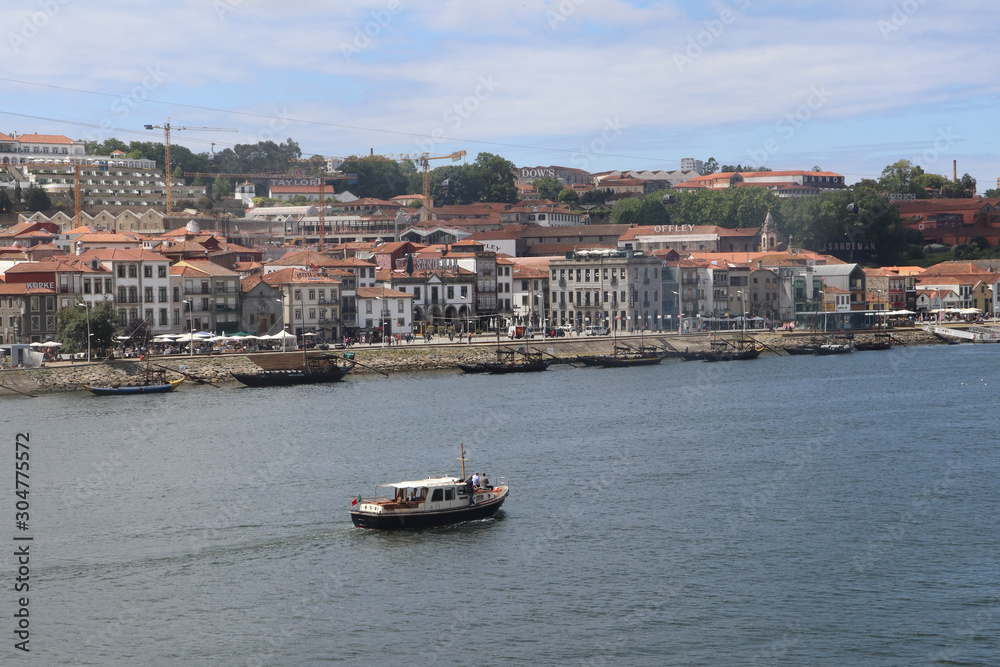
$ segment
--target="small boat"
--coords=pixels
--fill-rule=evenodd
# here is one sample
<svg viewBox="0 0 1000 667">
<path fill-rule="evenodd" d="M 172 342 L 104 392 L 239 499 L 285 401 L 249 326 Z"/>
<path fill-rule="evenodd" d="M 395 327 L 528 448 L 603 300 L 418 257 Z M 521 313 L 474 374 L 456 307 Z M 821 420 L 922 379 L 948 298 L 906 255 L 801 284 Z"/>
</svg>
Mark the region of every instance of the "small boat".
<svg viewBox="0 0 1000 667">
<path fill-rule="evenodd" d="M 376 485 L 376 496 L 369 498 L 358 497 L 352 500 L 350 513 L 353 524 L 361 528 L 389 530 L 410 530 L 489 518 L 499 510 L 509 494 L 509 486 L 505 484 L 497 486 L 475 487 L 465 480 L 465 460 L 463 446 L 462 467 L 462 478 L 444 476 Z"/>
<path fill-rule="evenodd" d="M 740 339 L 742 340 L 730 341 L 726 340 L 714 341 L 710 344 L 710 349 L 704 352 L 704 360 L 712 362 L 720 361 L 747 360 L 756 359 L 764 349 L 757 342 L 751 339 Z"/>
<path fill-rule="evenodd" d="M 674 351 L 672 354 L 683 361 L 693 361 L 704 360 L 706 354 L 701 350 L 691 351 L 687 348 L 682 351 Z"/>
<path fill-rule="evenodd" d="M 815 337 L 807 341 L 791 345 L 787 345 L 783 346 L 783 350 L 790 355 L 811 355 L 816 354 L 820 345 L 824 344 L 824 339 Z"/>
<path fill-rule="evenodd" d="M 303 365 L 289 369 L 281 369 L 263 370 L 251 373 L 231 373 L 235 379 L 249 387 L 271 387 L 336 382 L 341 380 L 354 368 L 353 353 L 345 353 L 344 358 L 345 363 L 339 364 L 340 357 L 335 354 L 326 354 L 319 356 L 309 356 L 305 358 Z"/>
<path fill-rule="evenodd" d="M 96 395 L 116 395 L 139 394 L 162 393 L 171 392 L 184 381 L 184 377 L 174 380 L 149 380 L 131 383 L 125 383 L 103 386 L 97 386 L 81 384 L 81 386 Z"/>
</svg>

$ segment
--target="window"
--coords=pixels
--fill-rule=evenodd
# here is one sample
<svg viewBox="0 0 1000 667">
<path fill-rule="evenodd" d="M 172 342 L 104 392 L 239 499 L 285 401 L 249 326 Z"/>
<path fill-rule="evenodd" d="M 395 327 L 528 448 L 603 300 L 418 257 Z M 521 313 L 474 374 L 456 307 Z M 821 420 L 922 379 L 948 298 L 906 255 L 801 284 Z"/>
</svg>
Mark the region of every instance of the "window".
<svg viewBox="0 0 1000 667">
<path fill-rule="evenodd" d="M 454 299 L 454 286 L 447 286 L 447 294 L 446 298 L 450 299 Z"/>
<path fill-rule="evenodd" d="M 99 279 L 94 279 L 94 284 L 93 285 L 95 294 L 101 294 L 102 292 L 102 287 L 101 280 Z"/>
<path fill-rule="evenodd" d="M 154 292 L 153 287 L 144 287 L 144 303 L 150 303 L 154 301 Z"/>
<path fill-rule="evenodd" d="M 404 313 L 404 299 L 397 299 L 397 312 L 400 313 Z"/>
<path fill-rule="evenodd" d="M 373 308 L 372 301 L 370 300 L 366 300 L 365 302 L 366 308 L 365 312 L 367 313 L 365 314 L 370 314 L 373 312 Z"/>
<path fill-rule="evenodd" d="M 461 289 L 461 298 L 465 300 L 468 296 L 468 286 L 461 286 L 460 291 Z"/>
<path fill-rule="evenodd" d="M 104 292 L 108 294 L 111 294 L 113 290 L 112 283 L 112 279 L 110 278 L 106 278 L 105 281 L 105 287 Z"/>
<path fill-rule="evenodd" d="M 163 265 L 162 265 L 158 267 L 158 277 L 161 278 L 166 278 L 167 276 L 167 267 Z"/>
<path fill-rule="evenodd" d="M 117 266 L 117 273 L 119 278 L 125 278 L 126 276 L 126 270 L 125 265 L 121 264 Z"/>
<path fill-rule="evenodd" d="M 143 273 L 145 278 L 152 278 L 153 276 L 153 267 L 150 265 L 145 265 L 143 268 Z"/>
<path fill-rule="evenodd" d="M 308 300 L 313 301 L 315 301 L 316 298 L 315 289 L 309 289 L 308 292 Z"/>
<path fill-rule="evenodd" d="M 137 276 L 137 266 L 135 265 L 128 265 L 128 277 L 132 278 L 136 278 Z"/>
<path fill-rule="evenodd" d="M 178 326 L 176 325 L 180 325 L 180 310 L 174 307 L 173 312 L 173 325 Z"/>
<path fill-rule="evenodd" d="M 443 494 L 444 490 L 441 488 L 437 488 L 433 490 L 431 501 L 434 502 L 441 502 L 444 498 Z"/>
<path fill-rule="evenodd" d="M 163 303 L 167 301 L 167 287 L 159 287 L 159 302 Z"/>
<path fill-rule="evenodd" d="M 118 302 L 127 302 L 127 289 L 124 287 L 118 287 Z"/>
<path fill-rule="evenodd" d="M 89 279 L 85 279 L 83 283 L 83 293 L 86 294 L 91 294 L 91 280 Z"/>
<path fill-rule="evenodd" d="M 137 288 L 134 286 L 128 288 L 128 303 L 138 303 L 138 297 Z"/>
<path fill-rule="evenodd" d="M 301 289 L 295 289 L 294 292 L 293 299 L 297 301 L 301 301 L 302 297 L 302 293 Z"/>
<path fill-rule="evenodd" d="M 414 287 L 414 295 L 416 299 L 420 299 L 421 289 L 418 285 L 417 287 Z"/>
</svg>

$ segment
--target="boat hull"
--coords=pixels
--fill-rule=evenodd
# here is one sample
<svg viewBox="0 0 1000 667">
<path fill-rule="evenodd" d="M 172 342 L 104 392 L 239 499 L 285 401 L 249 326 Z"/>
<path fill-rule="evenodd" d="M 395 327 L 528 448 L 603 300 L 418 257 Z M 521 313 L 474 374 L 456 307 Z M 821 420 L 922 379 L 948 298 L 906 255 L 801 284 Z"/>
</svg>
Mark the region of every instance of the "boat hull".
<svg viewBox="0 0 1000 667">
<path fill-rule="evenodd" d="M 466 373 L 477 373 L 500 374 L 538 372 L 547 370 L 551 362 L 547 361 L 536 363 L 516 363 L 512 364 L 494 363 L 487 363 L 460 365 L 459 368 Z"/>
<path fill-rule="evenodd" d="M 657 355 L 637 357 L 616 357 L 611 355 L 605 356 L 598 355 L 590 357 L 579 357 L 578 360 L 588 366 L 592 366 L 608 368 L 613 368 L 655 365 L 660 363 L 663 359 L 665 355 Z"/>
<path fill-rule="evenodd" d="M 705 361 L 714 362 L 723 361 L 750 360 L 758 358 L 761 352 L 758 350 L 746 350 L 742 351 L 728 351 L 724 352 L 706 351 L 703 358 Z"/>
<path fill-rule="evenodd" d="M 353 367 L 338 367 L 334 369 L 320 372 L 312 372 L 300 369 L 284 370 L 267 370 L 256 373 L 232 373 L 235 379 L 249 387 L 264 387 L 287 386 L 334 382 L 341 381 Z"/>
<path fill-rule="evenodd" d="M 510 492 L 506 492 L 498 498 L 491 501 L 486 501 L 471 506 L 433 512 L 415 512 L 380 514 L 355 511 L 350 512 L 354 527 L 383 530 L 414 530 L 488 518 L 494 515 L 501 507 Z"/>
<path fill-rule="evenodd" d="M 162 393 L 171 392 L 185 380 L 180 379 L 164 383 L 134 386 L 123 386 L 115 387 L 107 386 L 103 387 L 99 386 L 81 385 L 84 388 L 96 395 L 128 395 L 139 394 Z"/>
</svg>

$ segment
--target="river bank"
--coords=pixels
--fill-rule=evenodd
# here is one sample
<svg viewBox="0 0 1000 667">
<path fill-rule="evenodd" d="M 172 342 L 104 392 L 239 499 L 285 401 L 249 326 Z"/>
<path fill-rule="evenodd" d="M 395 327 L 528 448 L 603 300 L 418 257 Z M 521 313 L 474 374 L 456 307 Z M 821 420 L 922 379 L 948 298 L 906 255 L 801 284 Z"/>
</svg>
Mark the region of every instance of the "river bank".
<svg viewBox="0 0 1000 667">
<path fill-rule="evenodd" d="M 81 390 L 81 385 L 109 385 L 122 382 L 146 371 L 146 362 L 137 359 L 84 363 L 59 362 L 34 369 L 0 370 L 0 395 L 33 394 Z M 402 345 L 383 347 L 355 347 L 351 349 L 358 363 L 353 374 L 394 373 L 457 368 L 461 364 L 489 361 L 495 358 L 496 345 L 477 342 L 471 344 L 449 343 Z M 301 363 L 301 352 L 269 353 L 152 357 L 150 365 L 190 375 L 205 383 L 218 384 L 235 382 L 233 372 L 253 372 L 261 367 L 294 367 Z M 570 359 L 578 355 L 606 353 L 611 343 L 609 338 L 573 337 L 529 340 L 528 346 L 560 359 Z M 617 342 L 635 347 L 641 344 L 670 348 L 696 350 L 707 349 L 712 340 L 739 337 L 735 331 L 722 334 L 694 334 L 679 336 L 672 334 L 618 337 Z M 805 338 L 824 334 L 812 332 L 754 332 L 753 337 L 774 353 L 783 346 Z M 893 330 L 893 335 L 898 344 L 909 346 L 941 343 L 940 339 L 919 329 Z M 874 335 L 865 331 L 854 334 L 857 341 L 869 339 Z M 523 342 L 501 340 L 501 345 L 518 348 Z"/>
</svg>

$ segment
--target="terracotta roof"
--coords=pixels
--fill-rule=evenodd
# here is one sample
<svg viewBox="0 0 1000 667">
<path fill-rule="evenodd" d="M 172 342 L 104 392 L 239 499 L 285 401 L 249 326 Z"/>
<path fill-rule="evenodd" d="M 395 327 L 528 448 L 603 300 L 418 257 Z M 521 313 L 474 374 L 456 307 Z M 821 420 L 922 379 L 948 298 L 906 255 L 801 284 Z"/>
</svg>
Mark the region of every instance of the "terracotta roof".
<svg viewBox="0 0 1000 667">
<path fill-rule="evenodd" d="M 412 294 L 384 287 L 358 287 L 356 291 L 356 297 L 369 299 L 380 298 L 413 298 Z"/>
<path fill-rule="evenodd" d="M 61 135 L 24 134 L 22 134 L 15 139 L 21 143 L 38 143 L 61 144 L 72 144 L 73 140 L 65 136 Z"/>
</svg>

